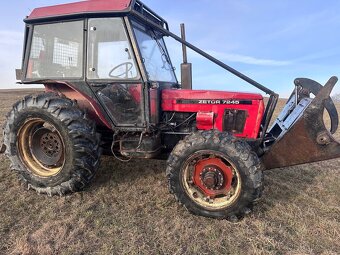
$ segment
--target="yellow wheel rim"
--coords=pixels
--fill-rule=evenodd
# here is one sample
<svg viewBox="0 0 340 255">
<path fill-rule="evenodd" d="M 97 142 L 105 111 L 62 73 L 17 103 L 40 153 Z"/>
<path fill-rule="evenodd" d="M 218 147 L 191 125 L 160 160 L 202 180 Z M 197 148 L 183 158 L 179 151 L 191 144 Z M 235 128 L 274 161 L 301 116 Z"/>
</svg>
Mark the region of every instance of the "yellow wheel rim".
<svg viewBox="0 0 340 255">
<path fill-rule="evenodd" d="M 26 121 L 19 130 L 17 144 L 20 158 L 30 172 L 39 177 L 45 178 L 57 175 L 61 170 L 65 162 L 65 149 L 63 141 L 59 132 L 52 124 L 39 118 L 34 118 Z"/>
</svg>

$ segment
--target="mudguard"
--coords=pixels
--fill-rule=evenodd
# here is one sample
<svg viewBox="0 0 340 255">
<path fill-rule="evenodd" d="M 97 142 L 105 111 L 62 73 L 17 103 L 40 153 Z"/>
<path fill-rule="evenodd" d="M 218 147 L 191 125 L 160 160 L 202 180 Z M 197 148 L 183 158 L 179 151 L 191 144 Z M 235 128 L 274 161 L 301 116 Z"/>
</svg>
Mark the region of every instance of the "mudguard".
<svg viewBox="0 0 340 255">
<path fill-rule="evenodd" d="M 340 157 L 340 143 L 336 141 L 332 135 L 335 132 L 338 125 L 338 116 L 334 104 L 330 99 L 331 92 L 338 80 L 337 77 L 332 77 L 319 91 L 316 96 L 305 110 L 302 115 L 281 138 L 277 139 L 266 151 L 262 157 L 262 160 L 268 170 L 269 169 L 291 166 L 308 163 L 321 161 Z M 325 108 L 327 109 L 332 120 L 332 124 L 331 131 L 327 129 L 324 123 L 323 116 Z M 305 79 L 303 87 L 317 87 L 314 81 Z M 309 86 L 305 84 L 309 82 Z"/>
</svg>

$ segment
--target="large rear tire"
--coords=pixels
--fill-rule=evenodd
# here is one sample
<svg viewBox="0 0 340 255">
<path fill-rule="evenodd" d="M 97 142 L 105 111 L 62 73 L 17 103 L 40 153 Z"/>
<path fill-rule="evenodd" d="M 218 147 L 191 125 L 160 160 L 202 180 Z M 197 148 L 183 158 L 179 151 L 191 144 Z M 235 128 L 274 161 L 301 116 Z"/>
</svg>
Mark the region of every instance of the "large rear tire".
<svg viewBox="0 0 340 255">
<path fill-rule="evenodd" d="M 225 219 L 232 221 L 236 221 L 242 218 L 246 214 L 250 213 L 254 203 L 260 198 L 263 188 L 263 167 L 259 159 L 247 143 L 234 137 L 232 134 L 215 131 L 200 131 L 187 137 L 178 143 L 169 157 L 167 164 L 167 175 L 169 183 L 169 190 L 175 197 L 177 201 L 194 214 L 212 218 Z"/>
<path fill-rule="evenodd" d="M 84 113 L 78 107 L 75 102 L 54 93 L 45 93 L 35 96 L 27 96 L 22 100 L 13 105 L 13 109 L 9 112 L 4 129 L 4 143 L 6 146 L 6 154 L 11 161 L 11 168 L 18 173 L 19 178 L 28 189 L 36 190 L 39 194 L 56 195 L 60 196 L 81 190 L 93 179 L 95 173 L 99 166 L 101 150 L 99 146 L 100 141 L 100 137 L 96 132 L 96 127 L 94 122 L 88 119 Z"/>
</svg>

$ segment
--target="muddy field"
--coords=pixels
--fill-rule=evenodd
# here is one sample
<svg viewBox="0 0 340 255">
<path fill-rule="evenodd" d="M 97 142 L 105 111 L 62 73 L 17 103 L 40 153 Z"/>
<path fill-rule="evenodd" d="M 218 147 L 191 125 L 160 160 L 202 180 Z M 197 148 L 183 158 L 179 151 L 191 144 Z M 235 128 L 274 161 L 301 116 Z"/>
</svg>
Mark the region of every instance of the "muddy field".
<svg viewBox="0 0 340 255">
<path fill-rule="evenodd" d="M 168 192 L 165 174 L 165 162 L 153 160 L 134 160 L 128 163 L 122 163 L 107 157 L 103 158 L 100 170 L 92 185 L 85 191 L 65 198 L 40 196 L 31 191 L 26 191 L 19 185 L 15 173 L 9 171 L 9 161 L 0 155 L 0 254 L 340 254 L 340 160 L 333 160 L 325 162 L 269 171 L 265 175 L 265 190 L 263 198 L 252 214 L 237 224 L 193 216 L 179 206 Z M 0 120 L 1 126 L 13 102 L 29 92 L 17 91 L 0 91 Z"/>
</svg>

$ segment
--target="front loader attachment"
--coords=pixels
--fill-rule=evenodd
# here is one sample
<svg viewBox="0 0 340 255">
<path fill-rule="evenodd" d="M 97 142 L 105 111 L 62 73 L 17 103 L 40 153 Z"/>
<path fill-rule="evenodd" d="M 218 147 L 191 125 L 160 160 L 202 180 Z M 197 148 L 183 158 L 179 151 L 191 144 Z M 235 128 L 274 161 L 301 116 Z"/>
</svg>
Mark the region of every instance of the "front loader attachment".
<svg viewBox="0 0 340 255">
<path fill-rule="evenodd" d="M 265 154 L 261 157 L 267 169 L 278 168 L 326 160 L 340 157 L 340 143 L 337 142 L 332 135 L 337 130 L 338 124 L 338 114 L 334 104 L 330 96 L 332 90 L 338 80 L 336 77 L 332 77 L 324 87 L 314 81 L 307 79 L 298 79 L 295 81 L 296 89 L 288 101 L 284 109 L 267 135 L 264 144 Z M 325 108 L 331 119 L 331 126 L 330 131 L 326 128 L 323 117 Z M 315 99 L 310 98 L 310 93 L 315 94 Z"/>
</svg>

